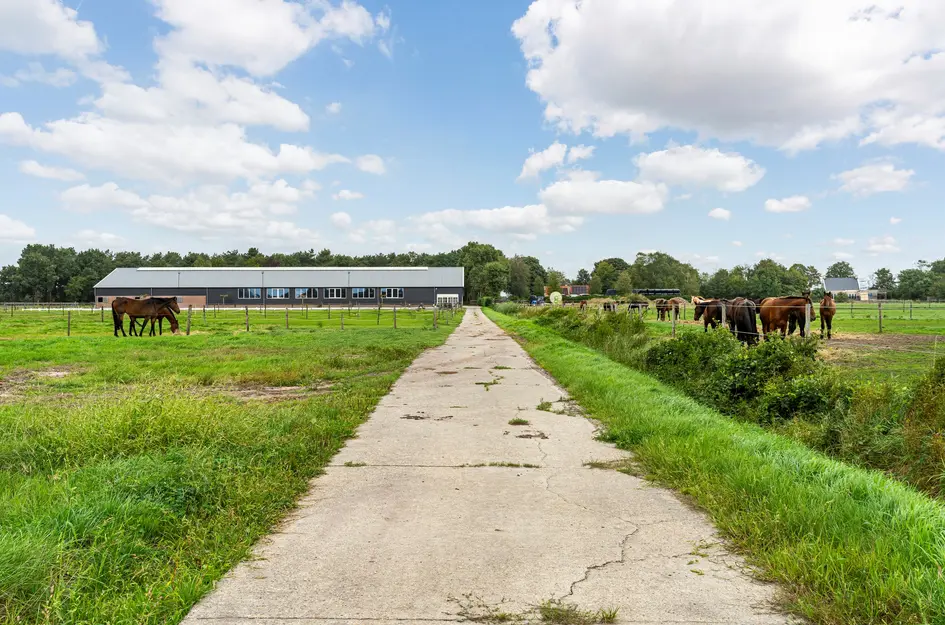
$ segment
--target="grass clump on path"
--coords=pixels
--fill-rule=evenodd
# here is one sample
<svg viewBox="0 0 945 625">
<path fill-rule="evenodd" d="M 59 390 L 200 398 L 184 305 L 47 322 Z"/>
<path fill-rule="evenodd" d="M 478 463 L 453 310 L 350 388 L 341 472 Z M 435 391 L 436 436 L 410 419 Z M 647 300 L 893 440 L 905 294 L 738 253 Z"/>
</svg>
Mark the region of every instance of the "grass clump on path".
<svg viewBox="0 0 945 625">
<path fill-rule="evenodd" d="M 50 338 L 12 341 L 0 348 L 0 623 L 175 623 L 231 567 L 246 557 L 255 540 L 269 532 L 374 407 L 404 369 L 422 350 L 442 343 L 454 325 L 436 330 L 385 329 L 276 331 L 237 335 L 227 332 L 186 337 L 129 338 Z M 264 392 L 288 386 L 301 392 L 270 397 Z M 253 388 L 252 400 L 238 392 Z"/>
<path fill-rule="evenodd" d="M 843 625 L 945 623 L 945 580 L 941 571 L 945 558 L 945 506 L 878 472 L 863 470 L 831 459 L 789 439 L 767 432 L 755 425 L 736 422 L 649 377 L 528 321 L 486 311 L 487 316 L 518 336 L 527 351 L 566 388 L 587 413 L 606 426 L 605 438 L 632 452 L 649 477 L 684 493 L 707 512 L 731 542 L 766 579 L 781 583 L 787 607 L 817 623 Z"/>
</svg>

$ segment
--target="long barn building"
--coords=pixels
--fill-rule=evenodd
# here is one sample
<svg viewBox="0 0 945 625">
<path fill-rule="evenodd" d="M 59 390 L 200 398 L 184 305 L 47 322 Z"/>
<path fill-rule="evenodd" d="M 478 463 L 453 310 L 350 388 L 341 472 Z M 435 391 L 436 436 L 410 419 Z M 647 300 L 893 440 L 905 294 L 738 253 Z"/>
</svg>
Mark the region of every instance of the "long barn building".
<svg viewBox="0 0 945 625">
<path fill-rule="evenodd" d="M 464 300 L 464 271 L 462 267 L 301 267 L 277 267 L 175 268 L 162 267 L 158 268 L 117 268 L 94 286 L 96 306 L 108 307 L 114 297 L 174 296 L 183 305 L 271 306 L 288 305 L 376 305 L 403 306 L 459 304 Z"/>
</svg>

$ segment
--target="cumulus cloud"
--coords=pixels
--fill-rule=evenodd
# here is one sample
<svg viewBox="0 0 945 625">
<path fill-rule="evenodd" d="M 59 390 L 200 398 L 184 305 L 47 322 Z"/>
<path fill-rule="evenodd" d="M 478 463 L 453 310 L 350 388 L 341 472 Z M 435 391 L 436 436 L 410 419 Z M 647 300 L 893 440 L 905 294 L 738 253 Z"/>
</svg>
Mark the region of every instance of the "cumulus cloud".
<svg viewBox="0 0 945 625">
<path fill-rule="evenodd" d="M 344 212 L 334 212 L 330 217 L 331 224 L 340 229 L 345 229 L 351 226 L 352 222 L 352 218 L 348 213 Z"/>
<path fill-rule="evenodd" d="M 740 241 L 734 240 L 736 241 L 732 241 L 731 244 L 736 247 L 742 247 L 743 243 Z"/>
<path fill-rule="evenodd" d="M 811 207 L 811 201 L 805 196 L 792 196 L 781 200 L 773 199 L 766 200 L 765 205 L 765 210 L 769 212 L 778 213 L 789 213 L 805 211 Z"/>
<path fill-rule="evenodd" d="M 88 246 L 99 247 L 114 248 L 123 245 L 126 240 L 121 236 L 106 232 L 101 232 L 90 229 L 82 229 L 76 235 L 77 239 L 83 244 Z"/>
<path fill-rule="evenodd" d="M 896 169 L 892 163 L 873 163 L 837 174 L 833 177 L 842 181 L 841 190 L 858 197 L 865 197 L 879 193 L 901 191 L 907 187 L 911 178 L 915 174 L 914 170 Z"/>
<path fill-rule="evenodd" d="M 333 200 L 353 200 L 362 199 L 365 197 L 362 193 L 345 189 L 343 189 L 338 192 L 332 195 Z"/>
<path fill-rule="evenodd" d="M 848 260 L 854 258 L 853 254 L 845 252 L 838 252 L 832 252 L 832 257 L 837 260 Z"/>
<path fill-rule="evenodd" d="M 374 154 L 359 156 L 355 162 L 357 168 L 362 171 L 378 175 L 382 175 L 386 173 L 386 168 L 383 158 Z"/>
<path fill-rule="evenodd" d="M 855 240 L 851 239 L 841 238 L 835 238 L 833 241 L 834 244 L 840 246 L 851 246 L 855 244 Z"/>
<path fill-rule="evenodd" d="M 715 219 L 728 221 L 731 217 L 731 211 L 723 208 L 713 208 L 708 214 L 708 216 Z"/>
<path fill-rule="evenodd" d="M 43 165 L 34 160 L 28 160 L 20 163 L 19 169 L 21 173 L 41 178 L 65 181 L 76 181 L 84 179 L 85 176 L 80 172 L 69 168 L 61 168 Z"/>
<path fill-rule="evenodd" d="M 568 233 L 573 232 L 584 223 L 583 217 L 572 215 L 553 215 L 544 204 L 521 206 L 507 206 L 493 209 L 463 210 L 451 209 L 421 214 L 410 218 L 412 228 L 431 239 L 443 243 L 459 239 L 453 229 L 464 231 L 473 229 L 491 233 L 506 234 L 520 240 L 535 240 L 539 235 Z"/>
<path fill-rule="evenodd" d="M 945 150 L 945 86 L 940 79 L 945 62 L 945 5 L 934 2 L 912 3 L 799 0 L 772 0 L 762 5 L 748 0 L 706 4 L 697 0 L 678 0 L 669 11 L 664 3 L 635 0 L 616 2 L 584 2 L 580 0 L 535 0 L 511 28 L 530 67 L 525 84 L 545 102 L 545 118 L 567 132 L 590 131 L 601 138 L 626 133 L 634 139 L 661 129 L 673 128 L 727 140 L 747 140 L 795 151 L 858 135 L 866 141 L 886 144 L 919 143 Z"/>
<path fill-rule="evenodd" d="M 24 69 L 18 70 L 11 76 L 0 76 L 0 84 L 10 87 L 15 87 L 25 83 L 38 83 L 60 88 L 74 84 L 77 79 L 77 75 L 74 71 L 61 67 L 51 71 L 47 71 L 40 62 L 32 62 Z"/>
<path fill-rule="evenodd" d="M 567 153 L 567 146 L 556 141 L 547 148 L 538 152 L 532 152 L 526 159 L 517 180 L 521 180 L 537 177 L 541 172 L 563 164 Z"/>
<path fill-rule="evenodd" d="M 36 235 L 35 229 L 22 222 L 4 214 L 0 214 L 0 242 L 24 243 L 34 240 Z"/>
<path fill-rule="evenodd" d="M 88 184 L 84 184 L 67 189 L 59 194 L 60 200 L 67 210 L 82 213 L 89 213 L 101 210 L 107 210 L 115 208 L 128 208 L 132 209 L 147 207 L 148 203 L 135 193 L 121 189 L 115 182 L 110 182 L 97 186 L 92 186 Z"/>
<path fill-rule="evenodd" d="M 104 49 L 91 22 L 79 20 L 75 10 L 65 6 L 58 0 L 8 0 L 0 3 L 0 50 L 26 55 L 57 55 L 63 58 L 77 60 L 100 53 Z"/>
<path fill-rule="evenodd" d="M 893 225 L 897 225 L 901 223 L 903 219 L 895 217 L 891 217 L 890 220 L 890 224 Z"/>
<path fill-rule="evenodd" d="M 576 145 L 578 146 L 570 146 L 566 159 L 569 164 L 592 157 L 595 150 L 595 146 Z"/>
<path fill-rule="evenodd" d="M 341 112 L 342 108 L 342 104 L 339 102 L 333 102 L 326 106 L 326 112 L 330 114 L 337 114 Z"/>
<path fill-rule="evenodd" d="M 865 250 L 873 255 L 877 255 L 883 253 L 894 253 L 900 251 L 897 240 L 889 235 L 886 236 L 870 238 L 868 245 Z"/>
<path fill-rule="evenodd" d="M 634 161 L 639 170 L 639 179 L 657 182 L 662 182 L 675 186 L 693 186 L 713 188 L 724 192 L 741 192 L 759 182 L 765 173 L 765 169 L 752 161 L 736 153 L 724 153 L 717 149 L 707 149 L 692 145 L 671 146 L 661 151 L 638 155 Z"/>
<path fill-rule="evenodd" d="M 556 182 L 542 190 L 539 195 L 541 200 L 552 212 L 562 214 L 586 214 L 591 213 L 614 214 L 641 214 L 658 212 L 663 209 L 668 196 L 668 190 L 665 185 L 642 182 L 610 180 L 571 179 Z"/>
</svg>

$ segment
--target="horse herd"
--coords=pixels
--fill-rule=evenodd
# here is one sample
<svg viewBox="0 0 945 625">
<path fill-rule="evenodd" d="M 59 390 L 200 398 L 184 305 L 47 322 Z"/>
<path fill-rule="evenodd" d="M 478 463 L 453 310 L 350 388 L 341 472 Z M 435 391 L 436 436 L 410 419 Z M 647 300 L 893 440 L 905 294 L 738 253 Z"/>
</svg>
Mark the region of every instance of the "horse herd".
<svg viewBox="0 0 945 625">
<path fill-rule="evenodd" d="M 124 297 L 115 297 L 111 304 L 114 326 L 114 336 L 117 337 L 120 329 L 123 336 L 128 336 L 125 332 L 123 319 L 125 314 L 129 315 L 130 325 L 129 330 L 132 335 L 142 336 L 146 324 L 150 320 L 151 326 L 149 336 L 155 336 L 155 322 L 158 323 L 159 334 L 163 334 L 163 322 L 165 318 L 169 319 L 173 334 L 179 334 L 179 325 L 174 313 L 180 313 L 180 309 L 175 297 L 151 297 L 139 299 Z M 141 326 L 138 330 L 135 323 L 141 319 Z"/>
<path fill-rule="evenodd" d="M 769 333 L 778 332 L 784 337 L 791 334 L 799 327 L 801 337 L 806 336 L 806 323 L 809 310 L 810 322 L 818 319 L 809 292 L 805 292 L 802 296 L 774 297 L 755 299 L 739 297 L 731 300 L 725 299 L 705 299 L 697 296 L 692 298 L 692 303 L 695 307 L 695 320 L 703 319 L 705 332 L 710 325 L 714 329 L 724 321 L 738 339 L 750 345 L 756 344 L 761 336 L 768 337 Z M 819 304 L 821 319 L 821 337 L 825 331 L 828 339 L 832 338 L 832 320 L 836 312 L 836 305 L 831 292 L 827 292 Z M 757 318 L 760 318 L 762 326 L 760 334 L 757 330 Z"/>
<path fill-rule="evenodd" d="M 802 337 L 806 335 L 807 310 L 810 310 L 810 321 L 816 321 L 817 317 L 809 291 L 799 296 L 758 298 L 710 299 L 695 296 L 689 301 L 679 297 L 668 299 L 657 299 L 653 301 L 659 321 L 665 321 L 670 315 L 678 319 L 682 308 L 690 302 L 695 308 L 694 321 L 703 320 L 705 332 L 710 326 L 714 329 L 724 323 L 738 339 L 750 345 L 756 344 L 763 335 L 766 339 L 770 332 L 779 332 L 783 337 L 793 333 L 798 327 Z M 828 292 L 821 301 L 819 307 L 821 319 L 821 337 L 826 330 L 827 339 L 832 338 L 832 320 L 837 309 L 832 294 Z M 643 313 L 649 308 L 649 302 L 631 302 L 628 306 L 628 313 L 636 312 Z M 617 312 L 616 302 L 604 302 L 603 311 Z M 581 312 L 586 310 L 586 300 L 580 303 Z M 762 327 L 759 333 L 757 326 L 757 318 L 760 318 Z"/>
</svg>

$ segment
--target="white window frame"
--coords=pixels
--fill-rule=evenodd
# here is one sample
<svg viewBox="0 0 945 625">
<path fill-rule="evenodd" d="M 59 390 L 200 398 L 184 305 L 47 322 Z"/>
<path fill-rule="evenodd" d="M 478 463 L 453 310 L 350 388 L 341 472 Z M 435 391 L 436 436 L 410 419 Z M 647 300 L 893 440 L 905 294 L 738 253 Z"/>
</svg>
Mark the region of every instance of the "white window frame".
<svg viewBox="0 0 945 625">
<path fill-rule="evenodd" d="M 290 289 L 283 287 L 266 287 L 266 300 L 273 300 L 290 299 Z"/>
<path fill-rule="evenodd" d="M 324 299 L 347 299 L 347 287 L 330 287 L 328 288 L 323 288 Z"/>
<path fill-rule="evenodd" d="M 372 287 L 352 287 L 352 299 L 376 299 L 376 289 Z"/>
<path fill-rule="evenodd" d="M 309 287 L 307 288 L 301 287 L 295 289 L 295 299 L 318 299 L 318 289 L 314 287 Z"/>
<path fill-rule="evenodd" d="M 404 299 L 404 289 L 401 287 L 389 287 L 381 289 L 381 294 L 384 299 Z"/>
<path fill-rule="evenodd" d="M 262 292 L 260 287 L 249 287 L 245 288 L 239 288 L 237 294 L 237 299 L 244 300 L 256 300 L 261 299 L 261 294 Z"/>
</svg>

